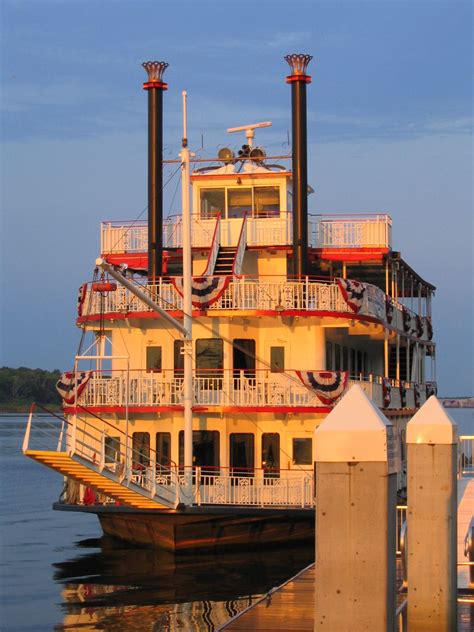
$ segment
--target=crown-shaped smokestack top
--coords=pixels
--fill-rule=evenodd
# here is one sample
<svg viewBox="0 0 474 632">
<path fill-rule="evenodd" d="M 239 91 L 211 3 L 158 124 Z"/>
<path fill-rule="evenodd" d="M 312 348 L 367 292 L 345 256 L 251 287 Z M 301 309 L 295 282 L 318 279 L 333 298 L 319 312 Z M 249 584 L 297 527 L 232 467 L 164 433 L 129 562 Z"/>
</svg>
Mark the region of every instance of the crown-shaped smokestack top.
<svg viewBox="0 0 474 632">
<path fill-rule="evenodd" d="M 290 65 L 291 75 L 301 75 L 306 76 L 307 72 L 307 67 L 314 56 L 307 54 L 291 54 L 284 57 L 285 61 Z"/>
<path fill-rule="evenodd" d="M 144 68 L 148 75 L 148 83 L 163 83 L 163 75 L 166 69 L 170 65 L 166 62 L 160 61 L 147 61 L 142 63 L 143 68 Z"/>
</svg>

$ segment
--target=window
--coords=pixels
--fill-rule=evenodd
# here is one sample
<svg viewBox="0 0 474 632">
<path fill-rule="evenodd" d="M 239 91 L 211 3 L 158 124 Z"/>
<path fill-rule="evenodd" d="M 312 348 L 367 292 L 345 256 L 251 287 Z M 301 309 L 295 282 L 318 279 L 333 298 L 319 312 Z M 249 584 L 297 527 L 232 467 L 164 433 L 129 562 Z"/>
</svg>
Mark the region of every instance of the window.
<svg viewBox="0 0 474 632">
<path fill-rule="evenodd" d="M 132 467 L 136 469 L 140 469 L 144 466 L 148 466 L 150 459 L 150 435 L 146 432 L 134 432 L 132 438 Z"/>
<path fill-rule="evenodd" d="M 280 473 L 280 435 L 277 433 L 262 433 L 262 469 L 263 467 L 265 477 L 279 477 Z"/>
<path fill-rule="evenodd" d="M 341 369 L 341 346 L 338 344 L 334 344 L 334 370 L 336 371 L 340 371 Z"/>
<path fill-rule="evenodd" d="M 244 217 L 244 214 L 251 214 L 252 208 L 252 188 L 240 188 L 236 189 L 227 189 L 228 200 L 227 218 L 240 218 Z"/>
<path fill-rule="evenodd" d="M 230 473 L 234 476 L 254 476 L 254 435 L 250 433 L 232 433 L 230 436 Z"/>
<path fill-rule="evenodd" d="M 299 465 L 312 465 L 312 438 L 293 438 L 293 463 Z"/>
<path fill-rule="evenodd" d="M 285 348 L 282 346 L 271 346 L 270 349 L 270 362 L 271 372 L 283 372 L 285 364 L 284 358 L 285 354 Z"/>
<path fill-rule="evenodd" d="M 279 187 L 254 187 L 254 215 L 257 217 L 271 217 L 278 216 L 280 212 L 280 204 Z"/>
<path fill-rule="evenodd" d="M 251 377 L 255 377 L 256 347 L 255 339 L 233 339 L 233 360 L 234 378 L 238 379 L 242 376 L 247 378 Z"/>
<path fill-rule="evenodd" d="M 162 369 L 162 346 L 148 346 L 146 349 L 146 367 L 147 371 L 155 371 L 160 372 Z"/>
<path fill-rule="evenodd" d="M 168 432 L 156 432 L 156 458 L 157 466 L 161 465 L 162 466 L 169 467 L 171 463 L 171 434 Z"/>
<path fill-rule="evenodd" d="M 225 188 L 215 189 L 200 189 L 200 215 L 202 219 L 209 219 L 216 218 L 219 213 L 224 217 L 225 211 Z"/>
<path fill-rule="evenodd" d="M 216 469 L 219 465 L 219 453 L 220 437 L 218 431 L 193 431 L 193 466 L 201 466 L 203 474 L 206 472 L 205 467 L 213 468 L 208 470 L 208 474 L 216 473 Z M 184 431 L 179 431 L 179 464 L 181 468 L 184 466 Z"/>
<path fill-rule="evenodd" d="M 106 436 L 104 441 L 105 461 L 107 463 L 118 463 L 120 460 L 120 438 L 112 436 Z"/>
<path fill-rule="evenodd" d="M 184 372 L 184 356 L 182 352 L 183 346 L 183 340 L 174 340 L 174 373 L 175 377 L 182 377 Z"/>
<path fill-rule="evenodd" d="M 197 375 L 209 374 L 209 372 L 216 372 L 223 369 L 223 340 L 219 338 L 217 339 L 200 339 L 196 340 L 196 369 Z"/>
</svg>

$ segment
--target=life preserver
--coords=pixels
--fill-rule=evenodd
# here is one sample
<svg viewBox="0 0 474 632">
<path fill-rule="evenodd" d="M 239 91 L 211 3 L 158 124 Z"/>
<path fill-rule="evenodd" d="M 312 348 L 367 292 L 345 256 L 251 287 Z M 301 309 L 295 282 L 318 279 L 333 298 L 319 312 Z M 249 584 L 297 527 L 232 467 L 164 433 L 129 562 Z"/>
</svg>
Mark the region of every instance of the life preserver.
<svg viewBox="0 0 474 632">
<path fill-rule="evenodd" d="M 104 292 L 116 291 L 117 289 L 117 284 L 112 282 L 94 282 L 91 287 L 92 291 L 101 293 Z"/>
</svg>

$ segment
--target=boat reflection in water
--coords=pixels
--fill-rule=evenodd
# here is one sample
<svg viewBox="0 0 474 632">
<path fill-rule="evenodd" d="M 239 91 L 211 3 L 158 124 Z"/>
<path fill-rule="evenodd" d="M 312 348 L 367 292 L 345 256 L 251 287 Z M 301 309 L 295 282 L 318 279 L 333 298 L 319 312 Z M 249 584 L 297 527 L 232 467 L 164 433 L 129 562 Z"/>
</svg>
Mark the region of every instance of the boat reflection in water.
<svg viewBox="0 0 474 632">
<path fill-rule="evenodd" d="M 78 544 L 86 549 L 95 548 L 93 552 L 88 551 L 72 560 L 55 564 L 55 581 L 64 584 L 63 595 L 64 622 L 55 629 L 110 630 L 213 630 L 252 603 L 256 598 L 289 578 L 314 560 L 313 547 L 293 547 L 286 550 L 274 550 L 189 556 L 176 556 L 162 550 L 129 548 L 103 536 L 101 540 L 86 540 Z"/>
</svg>

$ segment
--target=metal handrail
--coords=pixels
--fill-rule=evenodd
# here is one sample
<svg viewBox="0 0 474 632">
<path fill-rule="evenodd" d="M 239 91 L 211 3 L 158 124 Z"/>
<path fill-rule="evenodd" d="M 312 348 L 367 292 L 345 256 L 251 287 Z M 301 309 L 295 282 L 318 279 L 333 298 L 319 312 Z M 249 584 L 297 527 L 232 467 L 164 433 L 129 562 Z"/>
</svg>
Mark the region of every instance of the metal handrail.
<svg viewBox="0 0 474 632">
<path fill-rule="evenodd" d="M 238 241 L 232 268 L 232 275 L 238 277 L 239 277 L 242 269 L 242 264 L 245 251 L 246 247 L 246 231 L 247 213 L 244 213 L 241 230 Z"/>
<path fill-rule="evenodd" d="M 213 235 L 211 245 L 208 256 L 206 268 L 203 276 L 213 275 L 218 255 L 220 244 L 220 223 L 221 215 L 222 214 L 218 213 L 216 220 L 215 230 Z"/>
</svg>

